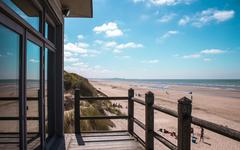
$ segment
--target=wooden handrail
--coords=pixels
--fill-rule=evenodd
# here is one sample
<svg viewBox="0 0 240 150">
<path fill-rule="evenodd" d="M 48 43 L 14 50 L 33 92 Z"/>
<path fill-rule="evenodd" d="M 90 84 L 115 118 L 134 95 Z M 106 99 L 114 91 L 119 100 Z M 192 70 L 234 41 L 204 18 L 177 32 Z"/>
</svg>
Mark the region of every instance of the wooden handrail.
<svg viewBox="0 0 240 150">
<path fill-rule="evenodd" d="M 128 132 L 133 136 L 147 149 L 154 149 L 153 144 L 153 138 L 155 138 L 169 148 L 173 150 L 190 150 L 191 146 L 191 142 L 190 137 L 191 133 L 191 124 L 193 124 L 202 127 L 211 131 L 230 138 L 237 141 L 240 141 L 240 132 L 236 130 L 217 124 L 195 117 L 191 115 L 192 107 L 191 100 L 185 97 L 179 100 L 178 101 L 178 112 L 161 106 L 154 105 L 154 95 L 150 92 L 145 95 L 145 101 L 139 99 L 134 97 L 134 89 L 129 89 L 128 93 L 128 97 L 120 96 L 122 97 L 80 97 L 79 89 L 75 91 L 75 130 L 80 132 L 80 120 L 87 119 L 128 119 Z M 128 100 L 128 115 L 116 116 L 80 116 L 80 100 Z M 163 113 L 170 115 L 170 116 L 178 118 L 178 136 L 177 142 L 178 142 L 177 146 L 156 132 L 154 130 L 154 116 L 153 109 Z M 145 106 L 145 124 L 140 121 L 134 117 L 134 102 Z M 134 131 L 134 127 L 133 123 L 135 123 L 143 129 L 145 130 L 145 141 L 138 136 Z"/>
<path fill-rule="evenodd" d="M 135 118 L 133 118 L 134 122 L 143 129 L 145 130 L 146 128 L 144 124 L 145 123 L 143 123 L 137 119 Z"/>
<path fill-rule="evenodd" d="M 99 100 L 128 100 L 128 97 L 127 97 L 121 96 L 123 97 L 80 97 L 80 100 L 92 101 Z"/>
<path fill-rule="evenodd" d="M 155 132 L 154 133 L 154 137 L 159 141 L 169 148 L 169 149 L 173 150 L 177 150 L 177 146 L 172 143 L 168 140 L 162 136 Z"/>
<path fill-rule="evenodd" d="M 78 119 L 83 120 L 89 120 L 104 119 L 128 119 L 128 116 L 124 115 L 120 115 L 122 116 L 82 116 Z"/>
<path fill-rule="evenodd" d="M 142 105 L 146 105 L 146 103 L 144 101 L 137 98 L 133 98 L 133 101 L 138 103 Z"/>
<path fill-rule="evenodd" d="M 167 114 L 174 117 L 178 118 L 178 113 L 175 111 L 167 108 L 161 107 L 163 106 L 158 106 L 154 104 L 153 107 L 154 109 L 166 114 Z"/>
<path fill-rule="evenodd" d="M 131 127 L 133 130 L 133 123 L 131 123 L 130 118 L 132 118 L 131 114 L 133 115 L 133 113 L 128 113 L 130 114 L 130 116 L 128 115 L 108 116 L 80 116 L 80 101 L 90 101 L 107 100 L 126 100 L 130 101 L 134 95 L 134 93 L 133 89 L 131 89 L 129 90 L 129 94 L 126 98 L 126 96 L 112 97 L 80 97 L 80 91 L 79 89 L 75 89 L 74 98 L 75 102 L 74 107 L 75 127 L 75 133 L 80 133 L 80 120 L 88 120 L 105 119 L 128 119 L 128 129 L 129 133 L 131 133 L 130 131 Z M 130 112 L 132 112 L 131 108 L 129 108 Z"/>
<path fill-rule="evenodd" d="M 196 117 L 192 117 L 192 123 L 198 126 L 200 126 L 214 132 L 224 136 L 228 137 L 237 141 L 240 141 L 240 132 L 236 130 L 220 125 L 214 123 L 201 119 L 200 119 Z"/>
<path fill-rule="evenodd" d="M 138 141 L 139 141 L 141 145 L 145 147 L 145 145 L 146 145 L 144 140 L 134 132 L 133 131 L 133 135 L 137 140 Z"/>
</svg>

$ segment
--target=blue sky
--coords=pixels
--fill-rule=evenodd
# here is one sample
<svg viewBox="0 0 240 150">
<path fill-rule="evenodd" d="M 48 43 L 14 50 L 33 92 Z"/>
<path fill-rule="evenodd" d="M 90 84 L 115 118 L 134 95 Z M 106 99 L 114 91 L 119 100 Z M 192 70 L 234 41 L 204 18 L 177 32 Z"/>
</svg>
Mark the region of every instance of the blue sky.
<svg viewBox="0 0 240 150">
<path fill-rule="evenodd" d="M 174 79 L 201 79 L 236 78 L 240 78 L 240 11 L 240 2 L 237 0 L 93 0 L 94 11 L 94 17 L 90 19 L 78 18 L 65 19 L 65 38 L 64 42 L 65 50 L 65 70 L 79 74 L 89 78 L 110 78 L 114 77 L 127 78 Z"/>
</svg>

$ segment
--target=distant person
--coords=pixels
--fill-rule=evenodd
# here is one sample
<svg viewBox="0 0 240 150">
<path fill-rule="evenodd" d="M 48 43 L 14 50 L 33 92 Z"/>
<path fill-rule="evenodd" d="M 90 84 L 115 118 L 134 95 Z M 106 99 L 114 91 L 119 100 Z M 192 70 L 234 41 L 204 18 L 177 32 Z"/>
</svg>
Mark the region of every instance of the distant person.
<svg viewBox="0 0 240 150">
<path fill-rule="evenodd" d="M 193 92 L 191 90 L 189 93 L 191 96 L 191 101 L 193 99 L 193 95 L 192 97 Z"/>
<path fill-rule="evenodd" d="M 166 93 L 165 91 L 166 95 L 168 95 L 169 97 L 169 92 L 167 90 Z"/>
<path fill-rule="evenodd" d="M 200 142 L 203 141 L 204 143 L 204 128 L 202 126 L 201 128 L 200 141 Z"/>
<path fill-rule="evenodd" d="M 194 128 L 191 128 L 192 139 L 192 143 L 197 144 L 196 139 L 197 139 L 194 135 Z"/>
<path fill-rule="evenodd" d="M 191 133 L 194 137 L 194 128 L 191 128 Z"/>
</svg>

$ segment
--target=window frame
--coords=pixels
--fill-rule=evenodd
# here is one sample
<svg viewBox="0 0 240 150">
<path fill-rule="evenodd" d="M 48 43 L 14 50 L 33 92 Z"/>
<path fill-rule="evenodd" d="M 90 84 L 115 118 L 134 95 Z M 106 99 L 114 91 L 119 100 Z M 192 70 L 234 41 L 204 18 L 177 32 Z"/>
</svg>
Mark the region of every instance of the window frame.
<svg viewBox="0 0 240 150">
<path fill-rule="evenodd" d="M 44 58 L 45 60 L 44 53 L 46 48 L 53 53 L 53 58 L 51 61 L 52 64 L 50 68 L 56 70 L 57 58 L 56 59 L 57 46 L 58 43 L 58 49 L 61 45 L 59 43 L 59 39 L 56 32 L 60 29 L 63 30 L 63 25 L 61 21 L 55 16 L 47 3 L 42 1 L 41 3 L 37 0 L 33 0 L 33 5 L 38 9 L 39 13 L 39 32 L 35 29 L 15 12 L 5 4 L 2 2 L 0 2 L 0 23 L 9 29 L 19 34 L 20 35 L 19 70 L 19 98 L 20 96 L 19 103 L 19 126 L 20 142 L 19 140 L 20 149 L 27 149 L 27 142 L 26 137 L 27 133 L 26 124 L 27 124 L 26 113 L 27 108 L 26 107 L 26 48 L 27 40 L 29 40 L 40 46 L 40 90 L 41 100 L 39 104 L 40 109 L 39 114 L 40 119 L 39 120 L 39 124 L 41 131 L 39 130 L 41 138 L 41 149 L 44 149 L 46 140 L 45 137 L 45 107 L 44 89 L 45 85 L 44 81 L 45 71 L 44 64 L 45 66 Z M 49 40 L 45 38 L 45 23 L 47 20 L 54 28 L 54 43 Z M 55 109 L 51 111 L 54 113 L 50 115 L 53 119 L 49 125 L 51 129 L 47 130 L 50 131 L 49 135 L 55 134 L 56 120 Z M 51 95 L 51 106 L 56 107 L 56 84 L 56 79 L 53 80 L 54 85 L 50 85 L 54 92 Z M 56 77 L 55 70 L 52 76 Z M 46 6 L 44 8 L 41 6 Z"/>
<path fill-rule="evenodd" d="M 24 144 L 22 143 L 26 143 L 25 127 L 25 123 L 26 124 L 24 119 L 25 113 L 25 111 L 24 111 L 26 107 L 25 104 L 25 70 L 25 60 L 24 62 L 25 54 L 25 50 L 24 52 L 25 46 L 24 40 L 25 42 L 25 32 L 24 28 L 19 25 L 9 18 L 3 13 L 0 10 L 0 24 L 12 31 L 20 35 L 20 40 L 19 59 L 19 88 L 18 86 L 19 93 L 18 98 L 19 96 L 19 120 L 18 118 L 19 124 L 19 134 L 20 138 L 19 139 L 19 143 L 20 149 L 22 149 L 24 148 Z M 1 6 L 1 2 L 0 4 Z"/>
</svg>

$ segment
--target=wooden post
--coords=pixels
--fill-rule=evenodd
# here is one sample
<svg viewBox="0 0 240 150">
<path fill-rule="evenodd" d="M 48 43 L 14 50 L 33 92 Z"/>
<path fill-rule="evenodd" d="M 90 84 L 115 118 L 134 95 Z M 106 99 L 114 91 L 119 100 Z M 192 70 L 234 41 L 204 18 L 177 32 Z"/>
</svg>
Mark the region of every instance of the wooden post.
<svg viewBox="0 0 240 150">
<path fill-rule="evenodd" d="M 154 110 L 152 106 L 153 106 L 154 102 L 154 95 L 153 93 L 149 91 L 149 92 L 145 94 L 145 103 L 146 101 L 145 110 L 145 125 L 146 123 L 145 128 L 146 126 L 145 131 L 145 143 L 146 141 L 145 149 L 148 150 L 153 150 L 154 148 L 154 139 L 153 135 L 154 129 Z"/>
<path fill-rule="evenodd" d="M 192 101 L 189 99 L 185 97 L 181 98 L 183 99 L 178 100 L 178 150 L 190 150 L 191 148 L 191 117 L 192 105 Z"/>
<path fill-rule="evenodd" d="M 80 90 L 79 89 L 75 89 L 75 104 L 74 106 L 75 110 L 74 108 L 75 122 L 75 133 L 78 134 L 80 133 Z"/>
<path fill-rule="evenodd" d="M 134 129 L 134 124 L 133 120 L 134 114 L 134 103 L 132 99 L 134 96 L 134 91 L 131 87 L 128 91 L 128 132 L 132 135 L 133 135 Z"/>
</svg>

